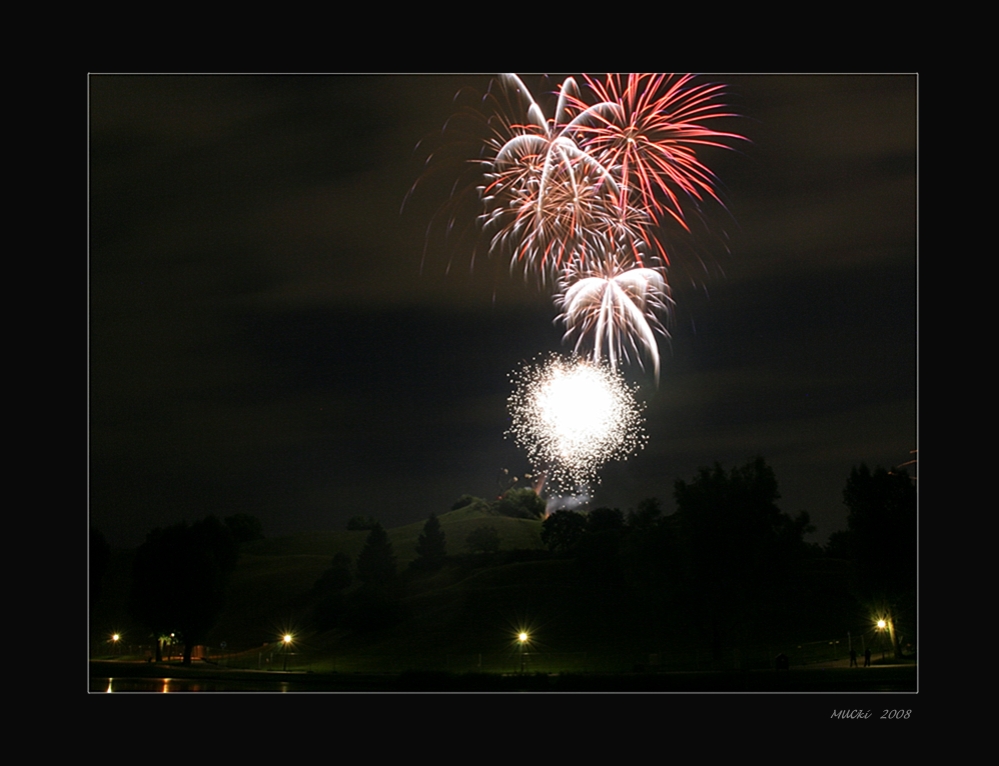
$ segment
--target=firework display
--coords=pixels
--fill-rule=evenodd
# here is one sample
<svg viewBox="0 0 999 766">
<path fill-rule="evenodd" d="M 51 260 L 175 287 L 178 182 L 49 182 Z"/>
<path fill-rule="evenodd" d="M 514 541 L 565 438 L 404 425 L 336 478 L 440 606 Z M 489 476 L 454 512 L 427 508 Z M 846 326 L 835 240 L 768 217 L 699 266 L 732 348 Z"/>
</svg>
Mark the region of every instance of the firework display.
<svg viewBox="0 0 999 766">
<path fill-rule="evenodd" d="M 598 480 L 597 472 L 607 461 L 624 459 L 644 446 L 646 437 L 642 424 L 641 407 L 618 369 L 574 355 L 569 358 L 552 355 L 526 366 L 513 375 L 515 390 L 508 402 L 512 423 L 509 433 L 518 445 L 524 448 L 533 464 L 546 474 L 548 486 L 557 491 L 582 492 L 591 483 Z"/>
<path fill-rule="evenodd" d="M 742 137 L 710 128 L 709 121 L 730 116 L 716 100 L 723 86 L 693 84 L 691 75 L 608 74 L 603 79 L 582 75 L 595 103 L 586 104 L 573 77 L 561 83 L 553 117 L 548 119 L 519 76 L 506 73 L 498 81 L 513 102 L 523 108 L 522 120 L 505 117 L 496 121 L 482 161 L 485 181 L 478 190 L 484 208 L 480 221 L 489 239 L 491 252 L 509 257 L 511 265 L 553 286 L 568 338 L 574 338 L 577 353 L 587 349 L 595 362 L 605 358 L 613 367 L 631 359 L 649 360 L 658 380 L 659 356 L 655 334 L 667 335 L 659 316 L 668 312 L 670 301 L 666 272 L 670 260 L 660 234 L 662 221 L 667 216 L 689 231 L 684 201 L 697 207 L 707 198 L 718 200 L 711 171 L 697 159 L 697 149 L 704 146 L 728 147 L 726 141 Z"/>
<path fill-rule="evenodd" d="M 725 147 L 742 136 L 713 129 L 712 121 L 731 116 L 719 102 L 721 85 L 694 83 L 692 75 L 634 74 L 583 78 L 583 90 L 571 76 L 560 84 L 553 115 L 549 118 L 519 76 L 503 74 L 493 95 L 499 107 L 487 120 L 490 131 L 477 164 L 479 174 L 475 180 L 480 222 L 492 255 L 509 259 L 510 267 L 550 288 L 573 353 L 569 358 L 555 356 L 527 365 L 514 375 L 515 391 L 508 404 L 513 424 L 508 432 L 527 453 L 535 470 L 554 491 L 585 498 L 604 463 L 625 458 L 645 445 L 641 409 L 619 370 L 628 361 L 651 370 L 658 385 L 660 365 L 657 335 L 669 337 L 664 322 L 672 303 L 667 276 L 669 249 L 663 240 L 666 222 L 690 232 L 686 216 L 707 200 L 719 201 L 712 172 L 697 158 L 702 147 Z"/>
</svg>

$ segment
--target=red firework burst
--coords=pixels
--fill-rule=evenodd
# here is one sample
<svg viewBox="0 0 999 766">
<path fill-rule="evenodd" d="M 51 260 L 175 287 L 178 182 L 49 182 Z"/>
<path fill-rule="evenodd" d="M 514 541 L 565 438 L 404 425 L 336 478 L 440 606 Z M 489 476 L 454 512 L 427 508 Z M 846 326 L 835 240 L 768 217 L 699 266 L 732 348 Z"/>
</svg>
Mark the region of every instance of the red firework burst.
<svg viewBox="0 0 999 766">
<path fill-rule="evenodd" d="M 715 189 L 715 176 L 697 157 L 697 146 L 729 148 L 723 139 L 744 139 L 737 134 L 713 130 L 705 122 L 734 115 L 716 100 L 723 92 L 723 86 L 716 84 L 691 85 L 693 75 L 629 74 L 624 81 L 621 75 L 607 74 L 603 81 L 584 74 L 584 79 L 605 108 L 593 109 L 577 99 L 571 103 L 581 112 L 588 112 L 589 118 L 575 128 L 580 146 L 617 177 L 619 182 L 619 206 L 633 204 L 646 209 L 653 219 L 667 213 L 689 231 L 684 219 L 684 211 L 675 188 L 701 202 L 705 194 L 720 202 Z M 629 200 L 633 194 L 638 201 Z"/>
</svg>

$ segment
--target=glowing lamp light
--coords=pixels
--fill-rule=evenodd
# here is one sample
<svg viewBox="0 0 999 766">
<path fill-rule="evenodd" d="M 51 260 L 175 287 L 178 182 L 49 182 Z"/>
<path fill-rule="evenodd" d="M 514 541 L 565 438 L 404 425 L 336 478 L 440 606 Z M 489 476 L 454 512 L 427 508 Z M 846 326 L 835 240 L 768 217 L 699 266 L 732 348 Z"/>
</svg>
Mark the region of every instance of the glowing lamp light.
<svg viewBox="0 0 999 766">
<path fill-rule="evenodd" d="M 880 630 L 884 630 L 886 627 L 886 621 L 883 619 L 879 619 L 877 622 L 877 628 Z"/>
<path fill-rule="evenodd" d="M 288 662 L 289 654 L 295 654 L 289 651 L 293 641 L 294 636 L 290 632 L 283 634 L 281 639 L 283 651 L 282 652 L 284 659 L 283 669 L 286 673 L 288 669 Z"/>
<path fill-rule="evenodd" d="M 523 674 L 525 669 L 526 656 L 525 647 L 529 640 L 529 635 L 527 631 L 521 630 L 517 635 L 517 641 L 519 642 L 520 670 L 521 674 Z"/>
</svg>

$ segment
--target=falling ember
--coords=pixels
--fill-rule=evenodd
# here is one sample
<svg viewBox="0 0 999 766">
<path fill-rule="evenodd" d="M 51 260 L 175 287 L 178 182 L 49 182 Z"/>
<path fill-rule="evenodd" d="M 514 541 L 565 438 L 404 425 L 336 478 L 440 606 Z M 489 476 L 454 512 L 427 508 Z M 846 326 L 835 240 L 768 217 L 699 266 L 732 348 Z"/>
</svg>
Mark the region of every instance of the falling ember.
<svg viewBox="0 0 999 766">
<path fill-rule="evenodd" d="M 513 423 L 508 433 L 527 453 L 536 470 L 546 472 L 552 489 L 577 491 L 598 480 L 597 471 L 610 460 L 623 460 L 644 447 L 646 439 L 642 423 L 641 406 L 620 373 L 609 365 L 593 362 L 577 356 L 567 357 L 552 355 L 546 359 L 526 366 L 513 375 L 515 390 L 508 403 Z"/>
</svg>

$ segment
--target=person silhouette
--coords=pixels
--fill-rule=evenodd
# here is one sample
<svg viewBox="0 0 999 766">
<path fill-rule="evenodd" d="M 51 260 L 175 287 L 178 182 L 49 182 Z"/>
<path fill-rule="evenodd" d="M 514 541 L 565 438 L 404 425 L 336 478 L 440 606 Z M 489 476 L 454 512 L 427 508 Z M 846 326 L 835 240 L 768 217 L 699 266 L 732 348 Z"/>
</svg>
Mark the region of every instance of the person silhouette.
<svg viewBox="0 0 999 766">
<path fill-rule="evenodd" d="M 864 667 L 869 667 L 871 664 L 871 652 L 870 648 L 866 648 L 864 654 Z"/>
<path fill-rule="evenodd" d="M 850 662 L 849 667 L 857 667 L 857 654 L 855 650 L 851 648 L 849 654 Z"/>
</svg>

